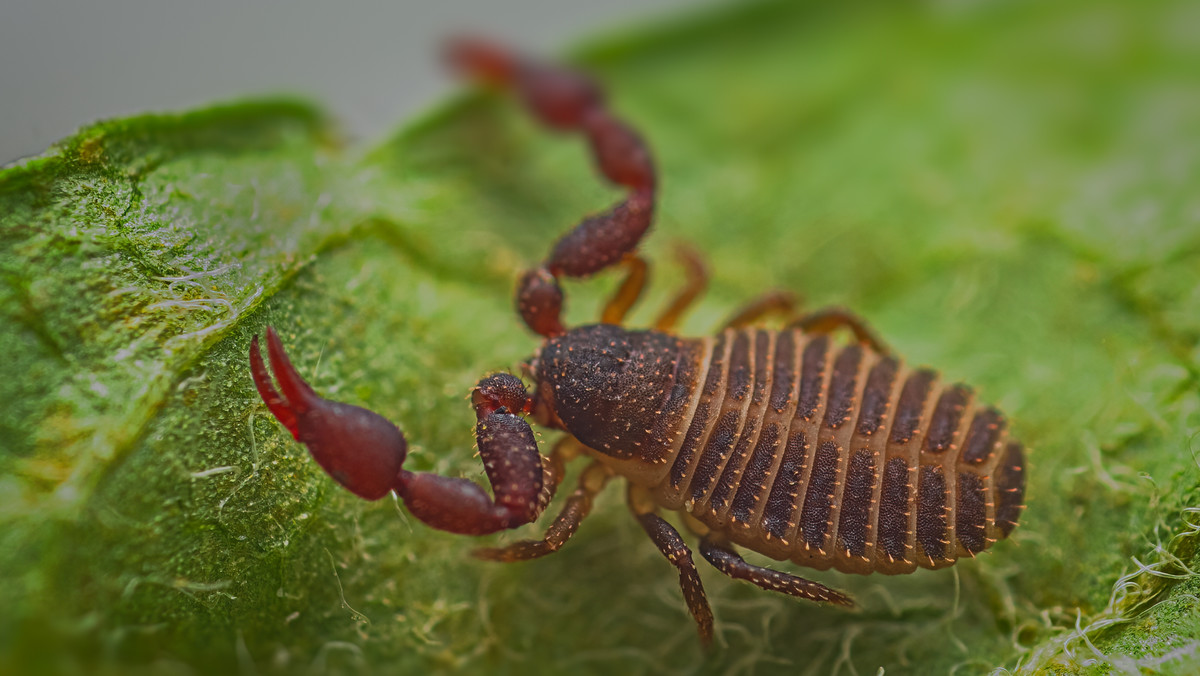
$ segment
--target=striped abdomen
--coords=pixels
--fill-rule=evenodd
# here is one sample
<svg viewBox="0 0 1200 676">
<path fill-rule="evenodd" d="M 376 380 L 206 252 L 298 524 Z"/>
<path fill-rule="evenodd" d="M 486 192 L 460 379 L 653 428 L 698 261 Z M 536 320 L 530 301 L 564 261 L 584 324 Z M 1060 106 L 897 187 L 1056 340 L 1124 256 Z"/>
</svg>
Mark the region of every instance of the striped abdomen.
<svg viewBox="0 0 1200 676">
<path fill-rule="evenodd" d="M 941 384 L 933 371 L 908 369 L 894 359 L 857 344 L 835 349 L 828 336 L 756 329 L 727 330 L 717 337 L 693 341 L 652 331 L 628 331 L 616 326 L 597 325 L 577 328 L 546 343 L 538 361 L 539 396 L 570 432 L 630 481 L 652 488 L 658 502 L 668 509 L 684 509 L 737 544 L 778 559 L 790 559 L 809 567 L 860 573 L 901 573 L 950 565 L 960 556 L 971 556 L 1010 534 L 1024 504 L 1023 446 L 1008 439 L 1005 421 L 997 410 L 976 404 L 969 387 Z"/>
<path fill-rule="evenodd" d="M 909 370 L 894 359 L 857 344 L 835 350 L 827 336 L 810 336 L 800 331 L 731 330 L 704 342 L 699 369 L 705 379 L 671 454 L 671 466 L 656 489 L 661 505 L 684 509 L 741 545 L 777 559 L 790 559 L 809 567 L 860 573 L 900 573 L 949 565 L 961 556 L 972 556 L 1012 532 L 1023 504 L 1024 462 L 1022 445 L 1008 439 L 1004 419 L 996 409 L 977 405 L 968 386 L 940 384 L 932 370 Z"/>
</svg>

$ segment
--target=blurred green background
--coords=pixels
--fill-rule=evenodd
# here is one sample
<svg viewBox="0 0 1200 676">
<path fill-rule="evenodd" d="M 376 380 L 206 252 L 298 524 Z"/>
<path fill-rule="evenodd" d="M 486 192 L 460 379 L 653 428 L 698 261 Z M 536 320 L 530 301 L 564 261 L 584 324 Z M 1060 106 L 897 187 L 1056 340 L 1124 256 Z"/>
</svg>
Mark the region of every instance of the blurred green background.
<svg viewBox="0 0 1200 676">
<path fill-rule="evenodd" d="M 506 98 L 471 94 L 420 118 L 374 148 L 344 147 L 325 115 L 302 102 L 274 100 L 99 124 L 0 175 L 0 353 L 6 355 L 0 380 L 0 672 L 32 673 L 563 673 L 1197 673 L 1200 663 L 1195 573 L 1200 302 L 1200 8 L 1193 2 L 756 3 L 603 38 L 574 56 L 607 84 L 612 106 L 650 140 L 662 173 L 658 226 L 643 249 L 655 263 L 653 290 L 633 323 L 649 319 L 681 278 L 670 251 L 677 240 L 704 251 L 715 274 L 709 295 L 684 323 L 687 333 L 707 333 L 744 300 L 772 287 L 800 291 L 811 307 L 844 304 L 864 315 L 903 356 L 968 382 L 1006 411 L 1032 451 L 1028 509 L 1013 539 L 949 570 L 892 578 L 813 575 L 858 597 L 857 613 L 797 603 L 702 570 L 718 621 L 718 651 L 702 655 L 671 569 L 628 516 L 618 487 L 611 487 L 569 547 L 541 561 L 505 566 L 470 559 L 475 541 L 422 528 L 391 500 L 363 504 L 336 488 L 268 415 L 252 389 L 245 358 L 250 336 L 277 326 L 301 371 L 327 396 L 368 406 L 401 423 L 413 444 L 408 468 L 481 478 L 465 396 L 481 374 L 514 367 L 538 347 L 511 309 L 512 280 L 580 217 L 618 198 L 595 177 L 580 139 L 546 134 Z M 616 280 L 609 276 L 567 287 L 571 323 L 590 321 Z M 529 537 L 544 525 L 494 539 Z"/>
</svg>

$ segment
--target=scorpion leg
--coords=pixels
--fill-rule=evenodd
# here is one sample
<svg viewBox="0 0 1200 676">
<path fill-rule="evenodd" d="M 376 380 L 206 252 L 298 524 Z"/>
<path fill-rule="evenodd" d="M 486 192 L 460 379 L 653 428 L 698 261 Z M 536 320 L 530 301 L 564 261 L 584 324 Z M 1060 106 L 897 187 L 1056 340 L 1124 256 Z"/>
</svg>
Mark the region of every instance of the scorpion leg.
<svg viewBox="0 0 1200 676">
<path fill-rule="evenodd" d="M 404 436 L 394 424 L 368 409 L 320 398 L 293 368 L 274 329 L 267 329 L 269 363 L 280 388 L 276 391 L 260 352 L 257 336 L 251 341 L 250 356 L 252 374 L 256 387 L 273 415 L 306 447 L 321 467 L 348 490 L 368 500 L 380 499 L 394 489 L 414 516 L 432 527 L 457 533 L 479 535 L 516 527 L 535 520 L 543 508 L 545 466 L 530 425 L 518 414 L 531 412 L 532 401 L 518 377 L 499 373 L 480 380 L 472 395 L 477 415 L 476 439 L 495 498 L 470 480 L 402 470 L 407 448 Z"/>
<path fill-rule="evenodd" d="M 655 326 L 657 330 L 668 332 L 673 330 L 680 317 L 703 292 L 707 285 L 709 277 L 709 273 L 700 254 L 691 247 L 680 243 L 676 248 L 676 255 L 684 269 L 685 277 L 685 285 L 676 295 L 655 321 Z"/>
<path fill-rule="evenodd" d="M 818 583 L 789 574 L 749 564 L 728 544 L 714 537 L 710 534 L 701 540 L 700 551 L 702 556 L 718 570 L 729 577 L 748 581 L 765 590 L 778 592 L 809 600 L 853 607 L 854 603 L 848 596 Z"/>
<path fill-rule="evenodd" d="M 587 517 L 592 509 L 594 498 L 604 487 L 612 476 L 611 469 L 598 462 L 594 462 L 585 468 L 580 478 L 578 487 L 567 499 L 562 509 L 542 540 L 523 540 L 498 548 L 479 548 L 472 552 L 477 558 L 505 562 L 512 562 L 538 558 L 557 551 L 573 536 L 583 519 Z"/>
<path fill-rule="evenodd" d="M 537 334 L 550 338 L 566 332 L 561 320 L 563 294 L 559 281 L 561 277 L 584 278 L 620 262 L 633 252 L 652 222 L 657 175 L 647 146 L 637 133 L 606 110 L 599 88 L 591 79 L 577 72 L 524 59 L 503 48 L 478 39 L 465 38 L 451 42 L 447 51 L 449 62 L 468 76 L 490 85 L 511 88 L 522 98 L 536 119 L 555 129 L 581 131 L 586 137 L 598 169 L 608 180 L 629 190 L 626 198 L 606 211 L 586 218 L 559 240 L 548 258 L 538 267 L 526 272 L 519 281 L 516 302 L 522 320 Z"/>
<path fill-rule="evenodd" d="M 551 502 L 566 473 L 566 463 L 578 456 L 581 451 L 582 445 L 572 437 L 565 436 L 556 443 L 549 456 L 543 458 L 543 489 L 539 499 L 540 509 L 544 511 L 545 507 Z"/>
<path fill-rule="evenodd" d="M 793 315 L 800 303 L 800 299 L 797 294 L 783 290 L 775 290 L 767 293 L 746 304 L 739 310 L 725 323 L 723 328 L 730 329 L 741 328 L 752 324 L 762 318 L 771 315 Z"/>
<path fill-rule="evenodd" d="M 830 333 L 840 328 L 845 327 L 852 331 L 857 341 L 866 344 L 880 354 L 890 354 L 891 352 L 864 320 L 848 310 L 834 307 L 816 311 L 803 316 L 791 323 L 786 328 L 795 328 L 806 332 L 823 334 Z"/>
<path fill-rule="evenodd" d="M 671 564 L 678 568 L 681 589 L 688 608 L 695 620 L 701 642 L 706 649 L 711 646 L 714 633 L 712 612 L 690 550 L 676 529 L 658 515 L 653 501 L 643 488 L 630 485 L 628 499 L 630 508 L 650 538 Z"/>
<path fill-rule="evenodd" d="M 629 268 L 625 278 L 615 294 L 606 304 L 602 313 L 601 322 L 607 324 L 621 324 L 628 312 L 641 296 L 646 284 L 648 266 L 644 258 L 635 254 L 626 256 L 625 263 Z"/>
</svg>

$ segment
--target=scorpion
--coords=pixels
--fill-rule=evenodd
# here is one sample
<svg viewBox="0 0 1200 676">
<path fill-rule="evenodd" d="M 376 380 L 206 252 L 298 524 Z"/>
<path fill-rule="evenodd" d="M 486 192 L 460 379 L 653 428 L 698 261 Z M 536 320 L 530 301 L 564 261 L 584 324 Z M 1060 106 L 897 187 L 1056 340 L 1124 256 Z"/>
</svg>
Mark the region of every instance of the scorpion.
<svg viewBox="0 0 1200 676">
<path fill-rule="evenodd" d="M 269 373 L 255 335 L 248 350 L 254 384 L 272 414 L 335 481 L 362 498 L 375 501 L 394 491 L 414 517 L 435 529 L 478 537 L 535 522 L 551 502 L 569 461 L 584 455 L 591 460 L 543 538 L 474 550 L 483 559 L 510 562 L 538 558 L 562 548 L 592 509 L 594 498 L 614 476 L 626 479 L 629 509 L 661 553 L 678 569 L 681 590 L 705 648 L 713 640 L 713 616 L 688 544 L 660 511 L 676 511 L 699 538 L 700 555 L 724 575 L 797 598 L 852 607 L 851 597 L 819 583 L 744 561 L 736 546 L 819 570 L 892 574 L 947 567 L 1010 536 L 1024 506 L 1025 450 L 1010 437 L 1002 413 L 976 401 L 971 387 L 941 383 L 935 371 L 904 366 L 857 316 L 839 308 L 798 315 L 792 295 L 774 291 L 748 304 L 715 337 L 685 338 L 672 333 L 678 319 L 705 287 L 708 273 L 696 254 L 682 251 L 688 281 L 647 331 L 625 328 L 621 323 L 644 289 L 648 265 L 636 250 L 653 220 L 657 176 L 649 148 L 638 133 L 608 110 L 598 84 L 580 72 L 530 59 L 483 39 L 461 38 L 448 43 L 449 64 L 483 85 L 515 91 L 535 118 L 553 130 L 583 132 L 600 173 L 628 194 L 608 211 L 587 217 L 558 241 L 545 262 L 520 276 L 515 306 L 528 328 L 545 340 L 524 367 L 531 389 L 517 376 L 501 372 L 481 379 L 472 392 L 477 446 L 493 495 L 469 479 L 405 471 L 406 438 L 396 425 L 371 410 L 319 397 L 293 367 L 274 328 L 266 329 Z M 617 265 L 628 269 L 598 323 L 569 329 L 562 324 L 562 278 L 585 278 Z M 548 455 L 542 455 L 527 417 L 543 427 L 566 432 Z M 790 323 L 778 330 L 755 326 L 770 314 L 792 315 Z M 842 328 L 854 335 L 844 346 L 830 340 Z"/>
</svg>

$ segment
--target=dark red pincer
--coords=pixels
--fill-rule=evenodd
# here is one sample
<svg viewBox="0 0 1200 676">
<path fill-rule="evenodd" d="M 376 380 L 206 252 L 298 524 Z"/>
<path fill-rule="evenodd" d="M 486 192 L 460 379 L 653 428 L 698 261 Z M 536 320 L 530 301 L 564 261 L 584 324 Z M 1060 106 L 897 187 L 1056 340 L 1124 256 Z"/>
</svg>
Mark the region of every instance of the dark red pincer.
<svg viewBox="0 0 1200 676">
<path fill-rule="evenodd" d="M 267 328 L 267 344 L 271 370 L 279 384 L 279 390 L 275 389 L 261 355 L 257 335 L 252 339 L 249 353 L 253 379 L 259 393 L 271 412 L 310 452 L 319 465 L 338 482 L 356 495 L 369 500 L 381 499 L 397 486 L 407 451 L 407 443 L 401 431 L 387 419 L 367 409 L 320 398 L 300 376 L 290 362 L 274 329 Z"/>
</svg>

